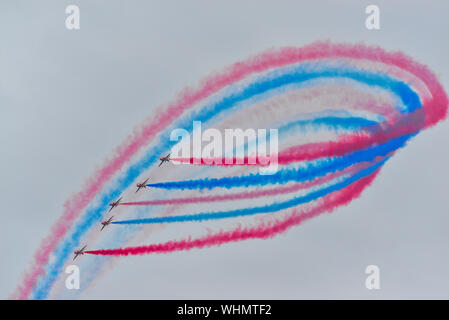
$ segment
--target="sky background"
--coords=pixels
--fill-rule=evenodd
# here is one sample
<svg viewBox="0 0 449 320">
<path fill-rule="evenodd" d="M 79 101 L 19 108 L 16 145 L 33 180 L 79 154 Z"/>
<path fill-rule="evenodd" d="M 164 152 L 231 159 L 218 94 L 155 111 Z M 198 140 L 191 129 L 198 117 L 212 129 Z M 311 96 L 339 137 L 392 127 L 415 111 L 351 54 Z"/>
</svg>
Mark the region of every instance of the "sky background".
<svg viewBox="0 0 449 320">
<path fill-rule="evenodd" d="M 272 47 L 301 46 L 317 40 L 356 42 L 378 45 L 389 50 L 400 50 L 427 65 L 437 74 L 445 89 L 449 91 L 449 37 L 448 1 L 223 1 L 79 1 L 15 1 L 0 2 L 0 140 L 1 146 L 0 183 L 2 231 L 0 235 L 0 298 L 6 298 L 14 290 L 40 242 L 61 213 L 64 201 L 82 186 L 85 180 L 132 130 L 158 106 L 168 102 L 185 86 L 194 84 L 213 71 Z M 449 298 L 449 211 L 447 206 L 449 185 L 449 120 L 429 130 L 423 131 L 385 165 L 373 185 L 349 205 L 304 223 L 273 239 L 249 241 L 219 247 L 165 255 L 136 256 L 122 259 L 80 298 L 149 299 L 310 299 Z M 80 5 L 82 29 L 72 32 L 65 28 L 65 7 L 70 4 Z M 365 6 L 376 3 L 380 8 L 381 30 L 370 31 L 365 28 Z M 365 289 L 365 267 L 372 264 L 380 266 L 381 290 Z"/>
</svg>

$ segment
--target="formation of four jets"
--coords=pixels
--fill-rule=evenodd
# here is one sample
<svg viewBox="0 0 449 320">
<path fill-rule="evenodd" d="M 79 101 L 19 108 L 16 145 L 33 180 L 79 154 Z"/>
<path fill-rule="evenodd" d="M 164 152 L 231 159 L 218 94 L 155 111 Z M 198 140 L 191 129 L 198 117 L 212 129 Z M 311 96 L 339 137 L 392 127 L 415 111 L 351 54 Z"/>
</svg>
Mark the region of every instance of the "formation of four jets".
<svg viewBox="0 0 449 320">
<path fill-rule="evenodd" d="M 79 249 L 74 251 L 74 255 L 75 255 L 73 259 L 74 260 L 80 255 L 84 255 L 87 245 L 86 245 Z M 139 183 L 138 182 L 136 186 L 137 188 L 136 193 L 141 189 L 147 188 L 147 184 L 149 180 L 149 178 L 148 178 L 144 181 Z M 120 205 L 122 198 L 121 196 L 120 198 L 113 202 L 109 203 L 110 208 L 108 212 L 109 213 L 114 208 Z M 113 216 L 110 217 L 110 218 L 101 222 L 102 227 L 100 231 L 101 231 L 108 225 L 112 222 L 113 218 Z M 159 167 L 165 162 L 169 162 L 171 160 L 170 158 L 170 154 L 167 155 L 167 156 L 159 158 L 160 162 Z"/>
</svg>

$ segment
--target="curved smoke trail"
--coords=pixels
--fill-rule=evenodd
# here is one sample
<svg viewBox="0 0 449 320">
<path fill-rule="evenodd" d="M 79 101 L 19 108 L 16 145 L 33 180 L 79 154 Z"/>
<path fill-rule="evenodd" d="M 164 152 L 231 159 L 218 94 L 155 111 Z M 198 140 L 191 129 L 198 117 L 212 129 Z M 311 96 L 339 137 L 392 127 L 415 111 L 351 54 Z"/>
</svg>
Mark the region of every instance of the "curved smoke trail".
<svg viewBox="0 0 449 320">
<path fill-rule="evenodd" d="M 213 124 L 233 114 L 244 115 L 247 110 L 274 96 L 280 96 L 295 90 L 307 90 L 331 80 L 350 87 L 373 90 L 373 96 L 381 91 L 395 97 L 394 104 L 387 106 L 382 105 L 366 106 L 366 112 L 379 114 L 379 110 L 390 110 L 392 116 L 376 124 L 368 123 L 361 126 L 373 128 L 365 133 L 355 126 L 349 134 L 339 136 L 337 141 L 307 143 L 290 148 L 280 159 L 286 165 L 302 161 L 311 161 L 311 172 L 300 172 L 311 179 L 335 173 L 361 161 L 375 161 L 366 151 L 397 143 L 389 152 L 393 152 L 421 130 L 435 124 L 446 116 L 448 100 L 444 90 L 430 70 L 401 53 L 388 53 L 379 48 L 322 42 L 301 48 L 287 48 L 270 51 L 235 64 L 220 74 L 209 77 L 195 89 L 187 89 L 167 108 L 156 113 L 156 118 L 144 124 L 116 150 L 116 155 L 101 169 L 93 174 L 85 188 L 67 201 L 62 215 L 36 253 L 32 265 L 13 296 L 17 298 L 45 298 L 74 248 L 78 246 L 83 238 L 102 218 L 108 203 L 120 195 L 145 172 L 154 168 L 158 157 L 170 150 L 174 143 L 169 140 L 171 129 L 178 128 L 189 130 L 193 120 Z M 254 174 L 245 174 L 240 176 L 161 183 L 156 186 L 200 187 L 207 190 L 218 187 L 226 187 L 228 182 L 234 187 L 251 186 L 263 187 L 268 184 Z M 346 203 L 359 194 L 368 183 L 362 184 L 376 175 L 372 174 L 352 182 L 340 190 L 336 190 L 313 201 L 323 204 L 320 210 L 330 210 L 334 207 L 328 203 L 340 197 L 336 205 Z M 285 229 L 272 221 L 269 232 L 264 225 L 263 232 L 255 233 L 237 232 L 229 239 L 227 234 L 221 241 L 234 241 L 268 234 L 272 235 Z M 281 169 L 283 182 L 299 181 L 292 168 Z M 304 220 L 295 217 L 288 223 L 278 222 L 284 226 L 290 226 Z M 137 156 L 144 146 L 149 146 L 143 155 Z M 278 184 L 271 176 L 263 176 L 269 181 Z M 284 114 L 278 113 L 275 120 L 281 121 Z M 347 104 L 352 102 L 351 96 L 347 96 Z M 197 247 L 198 243 L 192 243 L 187 246 Z M 219 185 L 206 185 L 211 181 Z M 205 245 L 215 241 L 210 238 Z"/>
</svg>

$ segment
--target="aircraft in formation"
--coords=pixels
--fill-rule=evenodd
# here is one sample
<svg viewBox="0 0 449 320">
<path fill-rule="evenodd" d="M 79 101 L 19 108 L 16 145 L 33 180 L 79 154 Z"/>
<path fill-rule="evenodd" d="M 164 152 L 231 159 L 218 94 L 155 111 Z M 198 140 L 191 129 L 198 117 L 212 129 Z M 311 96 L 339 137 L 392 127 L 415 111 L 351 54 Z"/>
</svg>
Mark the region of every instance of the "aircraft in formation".
<svg viewBox="0 0 449 320">
<path fill-rule="evenodd" d="M 161 161 L 159 165 L 159 168 L 164 162 L 168 162 L 172 159 L 170 159 L 170 154 L 166 155 L 168 156 L 162 157 L 159 159 Z"/>
<path fill-rule="evenodd" d="M 84 255 L 85 251 L 85 250 L 87 247 L 87 245 L 86 245 L 80 249 L 74 251 L 75 256 L 74 256 L 73 260 L 75 260 L 78 256 L 79 255 Z"/>
<path fill-rule="evenodd" d="M 140 183 L 139 183 L 135 186 L 137 186 L 136 194 L 140 189 L 144 188 L 147 188 L 146 183 L 147 185 L 147 183 L 150 178 L 147 178 L 146 180 Z"/>
<path fill-rule="evenodd" d="M 74 260 L 80 255 L 84 255 L 87 245 L 86 245 L 79 249 L 74 251 L 74 256 L 73 260 Z M 142 182 L 136 184 L 137 189 L 136 194 L 140 189 L 144 189 L 147 188 L 147 184 L 150 178 L 148 178 Z M 122 197 L 121 197 L 115 201 L 109 203 L 110 208 L 108 212 L 109 213 L 114 208 L 120 205 L 121 203 Z M 110 217 L 110 218 L 101 222 L 102 227 L 100 231 L 101 231 L 112 222 L 113 218 L 113 216 Z M 168 162 L 172 159 L 170 159 L 170 154 L 169 154 L 164 157 L 160 157 L 159 161 L 161 161 L 158 167 L 160 167 L 164 162 Z"/>
<path fill-rule="evenodd" d="M 108 225 L 112 222 L 113 216 L 112 216 L 107 220 L 105 220 L 101 222 L 102 226 L 101 230 L 99 231 L 101 231 Z"/>
<path fill-rule="evenodd" d="M 109 204 L 111 207 L 108 212 L 109 213 L 112 209 L 116 207 L 120 204 L 122 198 L 121 196 L 118 200 L 114 201 Z"/>
</svg>

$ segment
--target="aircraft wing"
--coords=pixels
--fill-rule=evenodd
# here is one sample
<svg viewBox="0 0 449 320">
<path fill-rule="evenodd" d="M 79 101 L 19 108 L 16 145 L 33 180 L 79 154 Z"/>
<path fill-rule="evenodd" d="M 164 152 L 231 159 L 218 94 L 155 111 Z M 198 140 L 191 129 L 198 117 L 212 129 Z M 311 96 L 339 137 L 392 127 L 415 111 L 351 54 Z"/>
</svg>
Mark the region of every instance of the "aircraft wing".
<svg viewBox="0 0 449 320">
<path fill-rule="evenodd" d="M 158 167 L 159 167 L 163 164 L 164 160 L 161 160 L 161 161 Z"/>
<path fill-rule="evenodd" d="M 87 245 L 83 246 L 83 248 L 81 250 L 81 252 L 87 248 Z"/>
<path fill-rule="evenodd" d="M 107 225 L 103 224 L 101 230 L 99 231 L 102 231 L 105 227 Z"/>
<path fill-rule="evenodd" d="M 75 260 L 78 256 L 80 254 L 75 254 L 74 258 L 72 259 Z"/>
<path fill-rule="evenodd" d="M 136 193 L 142 188 L 140 187 L 138 187 L 136 191 Z"/>
</svg>

